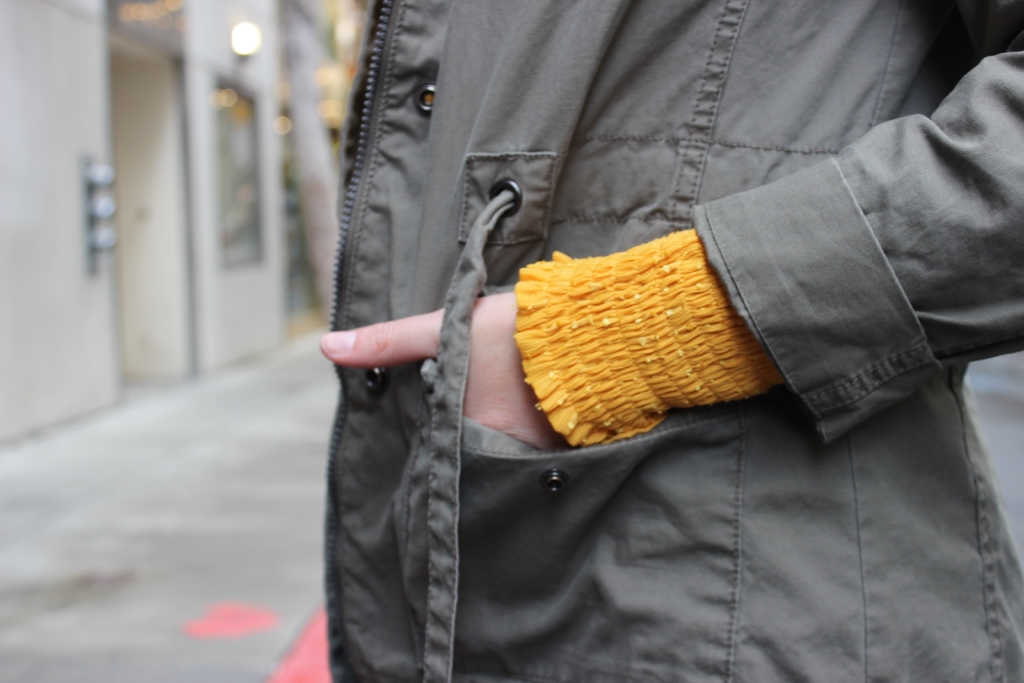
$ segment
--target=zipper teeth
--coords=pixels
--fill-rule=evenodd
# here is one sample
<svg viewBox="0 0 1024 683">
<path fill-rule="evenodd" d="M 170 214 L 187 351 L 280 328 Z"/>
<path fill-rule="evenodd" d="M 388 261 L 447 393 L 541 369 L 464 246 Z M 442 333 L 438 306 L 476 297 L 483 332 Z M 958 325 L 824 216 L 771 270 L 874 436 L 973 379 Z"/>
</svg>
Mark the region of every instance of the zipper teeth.
<svg viewBox="0 0 1024 683">
<path fill-rule="evenodd" d="M 370 123 L 376 99 L 378 80 L 392 8 L 394 0 L 381 0 L 380 12 L 377 22 L 367 74 L 365 94 L 360 114 L 359 132 L 351 179 L 347 189 L 339 223 L 339 233 L 334 266 L 334 287 L 332 305 L 331 329 L 337 331 L 340 319 L 342 276 L 346 242 L 353 215 L 355 202 L 366 160 L 369 143 Z M 341 384 L 338 407 L 330 442 L 327 467 L 327 522 L 325 550 L 326 588 L 328 615 L 339 615 L 338 595 L 334 587 L 337 570 L 335 559 L 338 541 L 340 523 L 336 497 L 337 475 L 337 455 L 346 419 L 344 376 L 339 366 L 336 370 Z M 333 629 L 341 627 L 332 617 L 332 644 L 341 643 L 342 633 Z"/>
<path fill-rule="evenodd" d="M 356 154 L 353 164 L 352 176 L 347 189 L 340 219 L 339 234 L 334 267 L 334 279 L 335 285 L 333 295 L 331 328 L 335 330 L 340 322 L 340 299 L 342 264 L 345 252 L 347 236 L 351 224 L 355 201 L 365 164 L 369 141 L 369 130 L 377 87 L 377 83 L 391 11 L 394 0 L 382 0 L 367 74 L 365 95 L 360 115 L 360 123 Z"/>
</svg>

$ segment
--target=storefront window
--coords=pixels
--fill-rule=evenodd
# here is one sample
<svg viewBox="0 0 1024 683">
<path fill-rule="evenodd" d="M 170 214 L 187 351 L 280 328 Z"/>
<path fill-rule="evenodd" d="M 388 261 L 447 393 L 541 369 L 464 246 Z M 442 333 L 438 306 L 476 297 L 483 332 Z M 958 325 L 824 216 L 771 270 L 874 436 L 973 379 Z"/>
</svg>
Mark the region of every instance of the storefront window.
<svg viewBox="0 0 1024 683">
<path fill-rule="evenodd" d="M 180 56 L 183 48 L 183 36 L 186 30 L 187 22 L 183 8 L 185 0 L 107 0 L 107 13 L 111 26 L 116 33 L 128 36 L 176 56 Z"/>
<path fill-rule="evenodd" d="M 221 237 L 223 260 L 226 267 L 260 262 L 262 254 L 262 243 L 259 210 L 257 137 L 254 101 L 231 87 L 224 87 L 214 92 L 211 98 L 213 106 L 217 110 L 218 130 L 218 158 Z"/>
</svg>

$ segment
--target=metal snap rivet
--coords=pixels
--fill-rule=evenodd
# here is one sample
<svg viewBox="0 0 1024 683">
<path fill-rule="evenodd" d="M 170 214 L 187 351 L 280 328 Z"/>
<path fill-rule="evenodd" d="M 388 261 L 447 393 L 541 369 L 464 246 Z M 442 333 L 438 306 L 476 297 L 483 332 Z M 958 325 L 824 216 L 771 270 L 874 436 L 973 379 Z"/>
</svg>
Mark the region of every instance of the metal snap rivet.
<svg viewBox="0 0 1024 683">
<path fill-rule="evenodd" d="M 546 491 L 553 493 L 558 493 L 564 490 L 569 485 L 569 477 L 566 472 L 556 469 L 551 469 L 543 474 L 541 478 L 541 482 Z"/>
<path fill-rule="evenodd" d="M 386 391 L 389 385 L 389 374 L 386 368 L 373 368 L 366 371 L 366 386 L 369 393 L 374 396 L 380 396 Z"/>
<path fill-rule="evenodd" d="M 491 188 L 489 192 L 489 199 L 492 200 L 505 190 L 511 191 L 514 196 L 513 204 L 503 215 L 505 218 L 514 214 L 521 208 L 523 194 L 520 185 L 513 180 L 505 178 L 497 181 Z"/>
<path fill-rule="evenodd" d="M 432 110 L 436 94 L 436 86 L 431 83 L 427 83 L 420 86 L 417 90 L 415 96 L 416 107 L 425 115 L 429 115 Z"/>
</svg>

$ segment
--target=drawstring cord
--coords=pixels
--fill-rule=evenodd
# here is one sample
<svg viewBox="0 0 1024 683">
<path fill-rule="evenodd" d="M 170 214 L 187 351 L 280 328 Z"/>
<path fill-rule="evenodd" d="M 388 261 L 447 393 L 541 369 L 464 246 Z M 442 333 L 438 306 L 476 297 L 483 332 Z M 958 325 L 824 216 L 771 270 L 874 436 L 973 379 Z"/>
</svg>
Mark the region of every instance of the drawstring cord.
<svg viewBox="0 0 1024 683">
<path fill-rule="evenodd" d="M 423 376 L 430 393 L 432 442 L 429 467 L 427 519 L 428 525 L 428 579 L 423 664 L 423 683 L 450 683 L 452 677 L 459 574 L 459 554 L 458 543 L 461 422 L 468 369 L 470 336 L 474 303 L 486 283 L 487 275 L 483 252 L 488 236 L 506 213 L 516 208 L 519 197 L 510 189 L 502 189 L 484 208 L 471 229 L 446 298 L 437 363 L 426 362 L 423 367 Z"/>
</svg>

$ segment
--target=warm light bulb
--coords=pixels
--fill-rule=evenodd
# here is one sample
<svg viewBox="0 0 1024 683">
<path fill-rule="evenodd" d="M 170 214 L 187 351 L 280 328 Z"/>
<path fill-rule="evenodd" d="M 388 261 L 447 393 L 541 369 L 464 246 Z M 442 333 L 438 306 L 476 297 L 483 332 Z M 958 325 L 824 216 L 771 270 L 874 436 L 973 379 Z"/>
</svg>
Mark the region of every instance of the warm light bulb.
<svg viewBox="0 0 1024 683">
<path fill-rule="evenodd" d="M 231 43 L 232 49 L 237 55 L 244 56 L 249 56 L 255 54 L 260 48 L 262 44 L 262 35 L 259 26 L 251 22 L 241 22 L 232 27 L 231 38 Z"/>
<path fill-rule="evenodd" d="M 273 123 L 273 131 L 279 135 L 287 135 L 292 129 L 292 121 L 286 116 L 282 115 L 275 119 Z"/>
</svg>

